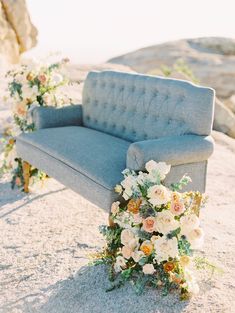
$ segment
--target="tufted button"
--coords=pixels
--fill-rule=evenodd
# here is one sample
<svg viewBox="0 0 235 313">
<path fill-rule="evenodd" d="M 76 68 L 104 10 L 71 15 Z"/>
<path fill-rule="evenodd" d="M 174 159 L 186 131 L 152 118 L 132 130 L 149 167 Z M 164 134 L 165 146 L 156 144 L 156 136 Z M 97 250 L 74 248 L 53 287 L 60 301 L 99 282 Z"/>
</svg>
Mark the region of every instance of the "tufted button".
<svg viewBox="0 0 235 313">
<path fill-rule="evenodd" d="M 103 89 L 106 85 L 104 81 L 101 85 L 101 86 Z"/>
<path fill-rule="evenodd" d="M 103 126 L 106 127 L 107 126 L 107 122 L 103 122 Z"/>
<path fill-rule="evenodd" d="M 113 88 L 115 88 L 115 84 L 113 83 L 111 83 L 110 87 Z"/>
<path fill-rule="evenodd" d="M 142 92 L 143 96 L 145 93 L 145 89 L 143 89 Z"/>
<path fill-rule="evenodd" d="M 143 117 L 145 118 L 143 119 L 147 119 L 148 115 L 146 112 Z"/>
<path fill-rule="evenodd" d="M 104 109 L 106 109 L 107 105 L 107 103 L 104 103 L 103 106 Z"/>
<path fill-rule="evenodd" d="M 98 120 L 96 119 L 94 119 L 94 123 L 97 124 L 98 122 Z"/>
<path fill-rule="evenodd" d="M 166 102 L 169 98 L 169 94 L 166 94 L 164 99 Z"/>
<path fill-rule="evenodd" d="M 95 106 L 99 105 L 98 104 L 98 100 L 95 100 L 94 103 Z"/>
<path fill-rule="evenodd" d="M 171 124 L 172 123 L 172 119 L 168 119 L 168 124 Z"/>
<path fill-rule="evenodd" d="M 144 134 L 144 138 L 145 140 L 149 137 L 148 136 L 147 134 Z"/>
<path fill-rule="evenodd" d="M 90 98 L 88 97 L 85 101 L 85 102 L 90 103 Z"/>
<path fill-rule="evenodd" d="M 90 116 L 86 116 L 86 119 L 89 121 L 90 120 Z"/>
<path fill-rule="evenodd" d="M 126 131 L 126 127 L 124 125 L 122 128 L 122 131 L 126 132 L 124 131 Z"/>
<path fill-rule="evenodd" d="M 135 87 L 134 85 L 131 89 L 132 93 L 133 92 L 135 91 Z"/>
<path fill-rule="evenodd" d="M 114 129 L 116 128 L 116 125 L 114 124 L 113 123 L 111 127 Z"/>
<path fill-rule="evenodd" d="M 93 81 L 92 86 L 93 87 L 95 87 L 97 83 L 97 81 Z"/>
</svg>

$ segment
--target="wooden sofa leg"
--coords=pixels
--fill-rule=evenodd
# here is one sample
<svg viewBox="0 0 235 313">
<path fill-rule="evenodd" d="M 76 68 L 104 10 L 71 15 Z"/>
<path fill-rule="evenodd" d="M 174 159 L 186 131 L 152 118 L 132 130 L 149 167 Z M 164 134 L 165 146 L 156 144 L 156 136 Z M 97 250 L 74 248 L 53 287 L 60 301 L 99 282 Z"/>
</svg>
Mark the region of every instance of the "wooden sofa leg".
<svg viewBox="0 0 235 313">
<path fill-rule="evenodd" d="M 29 192 L 29 181 L 30 171 L 30 167 L 31 167 L 29 163 L 25 161 L 23 161 L 23 170 L 24 186 L 24 192 L 27 193 Z"/>
<path fill-rule="evenodd" d="M 115 224 L 111 216 L 111 212 L 109 215 L 108 222 L 110 227 L 114 227 L 115 225 Z"/>
</svg>

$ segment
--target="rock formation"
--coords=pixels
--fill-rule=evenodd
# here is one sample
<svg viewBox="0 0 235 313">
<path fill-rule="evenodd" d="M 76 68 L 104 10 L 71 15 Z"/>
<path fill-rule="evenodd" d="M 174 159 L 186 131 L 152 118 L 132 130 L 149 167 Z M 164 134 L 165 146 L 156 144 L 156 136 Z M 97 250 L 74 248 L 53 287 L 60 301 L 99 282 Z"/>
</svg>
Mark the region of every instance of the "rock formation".
<svg viewBox="0 0 235 313">
<path fill-rule="evenodd" d="M 32 24 L 27 9 L 26 5 L 25 0 L 0 0 L 0 55 L 5 57 L 8 62 L 12 63 L 16 63 L 19 61 L 19 57 L 22 52 L 26 51 L 35 46 L 37 42 L 36 38 L 37 36 L 37 32 L 36 28 Z"/>
<path fill-rule="evenodd" d="M 214 125 L 215 129 L 222 131 L 235 138 L 235 53 L 235 39 L 214 37 L 210 38 L 187 39 L 171 42 L 145 48 L 111 59 L 108 62 L 122 64 L 129 66 L 138 72 L 159 74 L 162 75 L 162 66 L 174 67 L 177 61 L 182 60 L 187 64 L 194 74 L 199 80 L 201 84 L 213 87 L 216 91 L 217 97 L 222 101 L 216 100 L 215 113 L 215 120 Z M 184 75 L 174 72 L 169 76 L 185 79 Z"/>
</svg>

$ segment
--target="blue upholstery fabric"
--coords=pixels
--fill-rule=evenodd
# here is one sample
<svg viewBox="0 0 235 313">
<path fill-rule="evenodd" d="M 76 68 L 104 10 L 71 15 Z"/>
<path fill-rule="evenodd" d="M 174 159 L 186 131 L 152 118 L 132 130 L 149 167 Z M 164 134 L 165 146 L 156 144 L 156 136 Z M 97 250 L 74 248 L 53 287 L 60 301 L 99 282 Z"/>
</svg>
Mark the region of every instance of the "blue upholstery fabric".
<svg viewBox="0 0 235 313">
<path fill-rule="evenodd" d="M 17 151 L 20 156 L 31 164 L 33 164 L 42 170 L 50 176 L 56 179 L 64 185 L 70 188 L 81 195 L 85 198 L 90 201 L 94 204 L 105 210 L 109 211 L 112 202 L 118 200 L 118 194 L 108 189 L 97 183 L 93 180 L 74 169 L 67 164 L 59 160 L 30 144 L 24 141 L 17 140 Z"/>
<path fill-rule="evenodd" d="M 214 90 L 209 88 L 199 87 L 189 82 L 172 79 L 137 74 L 108 71 L 101 72 L 90 72 L 85 82 L 83 93 L 83 120 L 84 126 L 102 131 L 127 140 L 133 142 L 176 135 L 194 134 L 199 135 L 210 135 L 212 126 L 214 102 Z"/>
<path fill-rule="evenodd" d="M 99 184 L 112 191 L 115 186 L 122 178 L 121 172 L 126 168 L 126 154 L 130 143 L 121 139 L 112 136 L 107 134 L 83 127 L 75 126 L 69 127 L 53 128 L 43 129 L 27 134 L 22 134 L 18 137 L 17 142 L 24 142 L 45 153 L 45 156 L 48 155 L 60 161 Z M 36 159 L 31 160 L 33 166 L 39 167 L 38 166 Z M 27 154 L 25 160 L 28 161 Z"/>
<path fill-rule="evenodd" d="M 69 126 L 78 125 L 82 125 L 82 106 L 80 105 L 72 105 L 61 108 L 47 107 L 37 107 L 32 110 L 31 115 L 32 120 L 34 123 L 36 127 L 36 129 L 47 128 L 56 127 Z"/>
<path fill-rule="evenodd" d="M 129 148 L 127 154 L 127 168 L 135 170 L 143 170 L 145 165 L 149 160 L 162 161 L 172 165 L 176 165 L 199 162 L 207 160 L 212 153 L 214 148 L 213 140 L 211 136 L 206 137 L 194 135 L 186 135 L 182 136 L 174 136 L 138 142 L 132 143 Z"/>
</svg>

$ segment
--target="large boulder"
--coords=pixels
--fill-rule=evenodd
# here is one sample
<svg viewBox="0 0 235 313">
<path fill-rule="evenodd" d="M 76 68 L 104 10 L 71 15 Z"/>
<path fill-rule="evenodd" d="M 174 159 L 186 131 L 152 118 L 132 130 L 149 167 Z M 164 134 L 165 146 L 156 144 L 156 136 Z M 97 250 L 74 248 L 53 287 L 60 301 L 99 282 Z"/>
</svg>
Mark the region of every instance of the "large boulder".
<svg viewBox="0 0 235 313">
<path fill-rule="evenodd" d="M 215 109 L 214 120 L 213 129 L 224 133 L 230 136 L 231 137 L 235 138 L 235 116 L 232 111 L 228 108 L 217 98 L 216 97 L 215 105 Z"/>
<path fill-rule="evenodd" d="M 109 60 L 109 62 L 127 65 L 139 72 L 148 73 L 161 68 L 163 64 L 172 67 L 178 60 L 183 59 L 203 85 L 207 85 L 216 89 L 217 95 L 221 100 L 231 97 L 235 92 L 235 39 L 211 37 L 213 38 L 208 38 L 188 39 L 165 43 L 141 49 Z"/>
<path fill-rule="evenodd" d="M 15 63 L 19 62 L 19 58 L 21 53 L 26 51 L 35 46 L 37 42 L 37 31 L 31 22 L 29 14 L 26 5 L 25 0 L 0 0 L 0 55 L 5 56 L 6 60 L 11 63 Z"/>
</svg>

